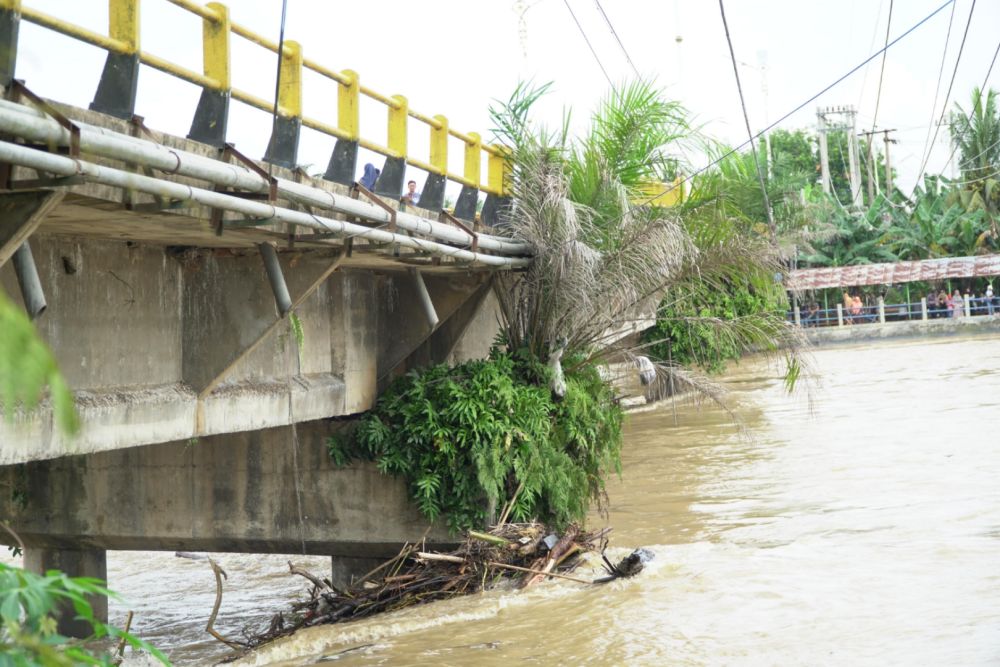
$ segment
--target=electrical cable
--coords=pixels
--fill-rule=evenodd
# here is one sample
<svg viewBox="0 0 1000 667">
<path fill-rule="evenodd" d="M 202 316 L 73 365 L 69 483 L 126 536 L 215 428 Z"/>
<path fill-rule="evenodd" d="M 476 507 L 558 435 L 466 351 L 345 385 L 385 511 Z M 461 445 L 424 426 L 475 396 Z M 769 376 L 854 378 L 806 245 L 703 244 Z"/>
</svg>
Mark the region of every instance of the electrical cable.
<svg viewBox="0 0 1000 667">
<path fill-rule="evenodd" d="M 564 0 L 564 3 L 592 54 L 597 62 L 609 85 L 614 88 L 613 82 L 595 50 L 594 49 L 583 28 L 569 4 L 568 0 Z"/>
<path fill-rule="evenodd" d="M 931 117 L 927 125 L 924 145 L 921 151 L 922 159 L 929 149 L 932 127 L 936 113 L 936 107 L 940 91 L 940 85 L 943 75 L 953 22 L 957 3 L 954 3 L 951 10 L 947 32 L 939 70 L 938 78 L 935 89 L 935 96 L 932 105 Z"/>
<path fill-rule="evenodd" d="M 878 192 L 878 179 L 873 177 L 871 171 L 875 171 L 874 176 L 877 176 L 877 166 L 874 162 L 872 153 L 873 149 L 873 141 L 877 120 L 884 77 L 886 58 L 886 52 L 883 48 L 879 81 L 877 89 L 876 101 L 872 121 L 872 128 L 867 141 L 867 165 L 869 183 L 875 183 L 875 191 Z M 888 46 L 894 2 L 890 0 L 887 21 L 885 43 Z M 889 197 L 892 193 L 886 193 Z"/>
<path fill-rule="evenodd" d="M 282 0 L 282 8 L 279 35 L 276 80 L 273 109 L 272 114 L 272 127 L 271 142 L 275 141 L 277 126 L 279 106 L 279 96 L 280 92 L 282 63 L 287 9 L 287 0 Z M 269 178 L 272 174 L 272 163 L 268 160 L 268 172 Z"/>
<path fill-rule="evenodd" d="M 812 96 L 804 101 L 756 134 L 751 139 L 756 139 L 773 129 L 854 74 L 871 61 L 909 35 L 954 2 L 956 0 L 946 0 L 945 2 L 893 40 L 882 49 L 874 53 L 847 72 Z M 703 167 L 693 172 L 679 181 L 672 184 L 664 190 L 641 201 L 637 205 L 647 204 L 685 184 L 695 177 L 706 171 L 748 145 L 751 140 L 747 140 L 733 148 Z"/>
<path fill-rule="evenodd" d="M 637 78 L 642 78 L 624 46 L 599 0 L 594 0 L 600 12 L 623 53 L 628 63 L 631 67 Z"/>
<path fill-rule="evenodd" d="M 738 66 L 733 47 L 724 8 L 724 0 L 719 0 L 720 13 L 731 58 L 735 78 L 752 154 L 755 165 L 762 194 L 772 242 L 777 244 L 777 234 L 765 181 L 759 160 L 752 130 L 750 124 L 738 70 Z"/>
<path fill-rule="evenodd" d="M 935 142 L 946 113 L 948 103 L 964 48 L 974 12 L 976 4 L 976 0 L 972 0 L 972 3 L 960 47 L 956 59 L 954 68 L 944 101 L 939 121 L 935 126 L 933 135 L 916 180 L 918 184 L 926 169 L 934 143 Z"/>
</svg>

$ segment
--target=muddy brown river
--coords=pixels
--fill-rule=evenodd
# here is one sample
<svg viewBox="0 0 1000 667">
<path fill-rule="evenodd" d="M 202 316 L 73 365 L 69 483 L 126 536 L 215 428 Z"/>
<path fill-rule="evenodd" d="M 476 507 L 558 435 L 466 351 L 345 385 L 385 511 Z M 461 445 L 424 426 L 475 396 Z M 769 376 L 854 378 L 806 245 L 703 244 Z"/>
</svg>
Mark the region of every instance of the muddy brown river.
<svg viewBox="0 0 1000 667">
<path fill-rule="evenodd" d="M 818 380 L 810 403 L 805 394 L 786 396 L 776 372 L 758 361 L 745 362 L 726 375 L 730 405 L 746 430 L 741 433 L 724 410 L 711 406 L 676 405 L 676 416 L 670 405 L 629 417 L 621 477 L 610 484 L 613 557 L 643 545 L 657 554 L 638 578 L 592 588 L 569 582 L 550 582 L 527 592 L 491 592 L 346 625 L 311 629 L 244 658 L 243 664 L 443 665 L 580 664 L 607 665 L 1000 665 L 1000 337 L 976 337 L 893 342 L 819 349 L 813 353 L 813 373 Z M 112 605 L 113 617 L 135 609 L 139 632 L 165 649 L 178 664 L 208 663 L 225 652 L 201 631 L 214 599 L 213 577 L 206 564 L 161 554 L 115 553 L 109 556 L 110 583 L 125 599 Z M 218 628 L 234 634 L 245 622 L 259 623 L 304 588 L 287 575 L 286 558 L 223 554 L 217 557 L 230 576 Z M 291 557 L 321 572 L 328 566 L 323 559 Z M 606 520 L 593 515 L 591 527 Z"/>
</svg>

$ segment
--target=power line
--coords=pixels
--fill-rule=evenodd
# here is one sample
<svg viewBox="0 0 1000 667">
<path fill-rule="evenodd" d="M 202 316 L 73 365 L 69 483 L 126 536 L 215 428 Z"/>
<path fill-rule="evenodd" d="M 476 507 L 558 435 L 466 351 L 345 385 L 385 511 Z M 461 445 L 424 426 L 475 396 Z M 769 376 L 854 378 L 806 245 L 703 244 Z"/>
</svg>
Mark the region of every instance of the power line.
<svg viewBox="0 0 1000 667">
<path fill-rule="evenodd" d="M 276 144 L 279 104 L 279 99 L 281 80 L 282 60 L 284 56 L 283 52 L 287 7 L 287 0 L 282 0 L 282 7 L 279 36 L 277 60 L 277 68 L 274 101 L 272 116 L 272 139 Z M 272 163 L 269 160 L 268 167 L 268 175 L 271 176 Z"/>
<path fill-rule="evenodd" d="M 637 78 L 642 78 L 630 57 L 624 45 L 618 35 L 605 11 L 602 6 L 599 0 L 594 0 L 600 12 L 623 53 L 628 63 L 631 67 Z"/>
<path fill-rule="evenodd" d="M 936 112 L 936 107 L 940 91 L 940 85 L 943 75 L 952 26 L 957 3 L 954 3 L 951 10 L 944 48 L 942 55 L 937 83 L 935 89 L 935 96 L 932 105 L 931 117 L 927 125 L 927 130 L 924 145 L 921 151 L 922 159 L 929 149 L 930 145 L 930 138 Z"/>
<path fill-rule="evenodd" d="M 734 51 L 726 18 L 723 0 L 719 0 L 720 11 L 732 63 L 735 78 L 751 149 L 762 193 L 768 223 L 771 235 L 772 242 L 777 243 L 775 225 L 763 173 L 761 168 L 747 111 L 738 70 L 738 66 Z"/>
<path fill-rule="evenodd" d="M 564 0 L 564 4 L 572 17 L 583 38 L 609 84 L 613 89 L 614 85 L 608 73 L 582 27 L 569 4 L 568 0 Z"/>
<path fill-rule="evenodd" d="M 877 57 L 883 52 L 889 49 L 946 8 L 956 0 L 946 0 L 945 2 L 884 47 L 870 56 L 834 81 L 753 136 L 753 140 L 773 129 L 848 78 Z M 750 139 L 733 148 L 708 164 L 677 182 L 672 184 L 664 190 L 642 201 L 641 204 L 647 204 L 683 185 L 695 177 L 706 171 L 748 145 Z"/>
<path fill-rule="evenodd" d="M 874 132 L 879 109 L 881 92 L 884 78 L 885 65 L 886 59 L 886 51 L 888 44 L 890 32 L 894 1 L 890 0 L 886 31 L 885 44 L 882 53 L 882 60 L 878 86 L 872 126 L 872 132 Z"/>
<path fill-rule="evenodd" d="M 872 123 L 871 135 L 868 140 L 867 155 L 867 165 L 869 188 L 869 195 L 870 199 L 874 200 L 874 194 L 877 190 L 877 179 L 873 179 L 872 171 L 876 166 L 872 158 L 873 140 L 877 120 L 884 77 L 886 57 L 886 52 L 883 48 L 880 73 L 875 106 Z M 885 41 L 887 47 L 890 34 L 892 14 L 894 3 L 890 0 L 887 21 Z M 892 196 L 890 191 L 886 196 Z"/>
<path fill-rule="evenodd" d="M 919 183 L 927 166 L 934 143 L 936 139 L 947 110 L 948 103 L 964 48 L 976 4 L 976 0 L 972 0 L 972 3 L 963 36 L 958 53 L 943 105 L 939 122 L 935 126 L 933 136 L 917 177 L 917 183 Z"/>
<path fill-rule="evenodd" d="M 966 123 L 961 136 L 954 141 L 951 153 L 944 166 L 947 167 L 953 159 L 961 141 L 971 125 L 971 121 L 975 111 L 975 104 L 970 109 Z M 997 47 L 995 51 L 986 75 L 984 78 L 980 91 L 986 90 L 994 66 L 1000 53 L 1000 42 L 998 42 Z M 919 184 L 922 171 L 917 180 L 917 184 Z"/>
</svg>

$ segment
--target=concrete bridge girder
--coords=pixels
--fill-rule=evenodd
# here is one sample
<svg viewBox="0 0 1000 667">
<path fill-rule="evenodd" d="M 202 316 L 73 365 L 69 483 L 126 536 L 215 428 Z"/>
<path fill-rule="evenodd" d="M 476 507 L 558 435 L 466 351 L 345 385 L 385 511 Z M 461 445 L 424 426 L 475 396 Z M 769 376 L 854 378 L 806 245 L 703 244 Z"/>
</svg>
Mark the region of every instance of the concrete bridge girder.
<svg viewBox="0 0 1000 667">
<path fill-rule="evenodd" d="M 336 256 L 325 250 L 280 254 L 284 275 L 293 298 L 309 293 L 296 310 L 305 338 L 300 352 L 290 325 L 278 315 L 261 259 L 255 250 L 177 249 L 118 241 L 36 235 L 32 240 L 35 258 L 50 308 L 36 323 L 76 395 L 84 426 L 82 434 L 70 440 L 53 429 L 47 412 L 19 417 L 14 424 L 0 423 L 0 465 L 225 433 L 253 430 L 361 412 L 373 406 L 380 382 L 384 385 L 432 333 L 411 275 L 406 271 L 337 270 L 326 277 Z M 465 329 L 447 321 L 470 300 L 480 303 L 488 288 L 488 274 L 473 272 L 423 278 L 452 347 Z M 12 267 L 0 267 L 0 286 L 16 300 L 20 299 Z M 495 324 L 480 336 L 479 353 L 488 348 Z M 464 321 L 475 314 L 464 310 Z"/>
</svg>

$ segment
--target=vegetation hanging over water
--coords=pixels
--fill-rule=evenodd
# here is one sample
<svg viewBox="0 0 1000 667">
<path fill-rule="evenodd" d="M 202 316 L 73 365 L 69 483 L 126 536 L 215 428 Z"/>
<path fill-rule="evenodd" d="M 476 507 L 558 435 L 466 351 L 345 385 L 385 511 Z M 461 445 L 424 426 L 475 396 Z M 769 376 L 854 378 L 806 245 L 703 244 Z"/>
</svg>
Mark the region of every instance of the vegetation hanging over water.
<svg viewBox="0 0 1000 667">
<path fill-rule="evenodd" d="M 453 368 L 443 365 L 411 373 L 397 380 L 359 425 L 352 452 L 345 448 L 345 441 L 331 440 L 331 453 L 341 464 L 353 454 L 374 460 L 382 472 L 404 476 L 419 508 L 432 521 L 443 515 L 452 531 L 482 527 L 502 515 L 514 521 L 527 521 L 536 518 L 560 527 L 585 516 L 590 499 L 602 499 L 606 474 L 618 469 L 622 414 L 609 389 L 592 366 L 582 366 L 566 375 L 566 394 L 562 401 L 555 401 L 548 386 L 550 370 L 533 358 L 494 349 L 489 359 L 465 363 Z"/>
<path fill-rule="evenodd" d="M 554 132 L 531 121 L 531 108 L 547 89 L 520 85 L 508 101 L 491 110 L 498 142 L 505 144 L 510 161 L 512 206 L 502 217 L 501 230 L 532 245 L 535 260 L 525 271 L 500 273 L 494 279 L 503 342 L 487 360 L 414 372 L 397 382 L 362 421 L 352 442 L 332 441 L 330 454 L 340 462 L 354 455 L 373 459 L 384 472 L 403 475 L 418 506 L 431 520 L 442 516 L 452 529 L 478 528 L 495 519 L 542 520 L 559 526 L 584 516 L 591 500 L 602 498 L 605 477 L 618 466 L 622 417 L 610 387 L 597 370 L 610 362 L 650 370 L 663 382 L 717 396 L 710 383 L 687 367 L 654 356 L 629 333 L 635 324 L 657 316 L 663 297 L 696 294 L 725 282 L 773 275 L 777 257 L 766 235 L 747 233 L 748 226 L 717 213 L 719 198 L 688 209 L 645 205 L 649 183 L 660 183 L 678 172 L 678 150 L 695 135 L 682 108 L 648 83 L 638 82 L 615 89 L 599 104 L 584 135 L 572 138 L 567 127 Z M 762 329 L 753 312 L 737 324 L 713 320 L 739 351 L 766 339 L 771 345 L 794 340 L 783 323 Z"/>
</svg>

